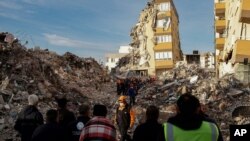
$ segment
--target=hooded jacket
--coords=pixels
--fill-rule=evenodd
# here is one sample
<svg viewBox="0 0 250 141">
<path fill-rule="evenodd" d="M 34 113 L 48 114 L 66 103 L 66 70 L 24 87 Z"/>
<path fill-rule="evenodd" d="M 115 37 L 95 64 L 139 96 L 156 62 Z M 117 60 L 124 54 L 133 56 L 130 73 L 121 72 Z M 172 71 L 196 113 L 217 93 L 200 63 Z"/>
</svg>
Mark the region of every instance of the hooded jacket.
<svg viewBox="0 0 250 141">
<path fill-rule="evenodd" d="M 21 140 L 24 141 L 30 141 L 33 132 L 38 126 L 43 124 L 44 120 L 42 115 L 35 106 L 31 105 L 29 105 L 23 109 L 19 114 L 14 126 L 14 129 L 18 131 L 21 135 Z"/>
</svg>

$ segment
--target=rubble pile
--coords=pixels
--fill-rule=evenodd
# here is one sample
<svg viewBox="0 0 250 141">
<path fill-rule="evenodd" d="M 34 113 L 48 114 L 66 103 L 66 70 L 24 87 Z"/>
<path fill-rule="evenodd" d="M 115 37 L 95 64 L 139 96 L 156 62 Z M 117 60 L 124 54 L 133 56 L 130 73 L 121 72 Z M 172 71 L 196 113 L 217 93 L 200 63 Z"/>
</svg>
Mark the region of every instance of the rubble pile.
<svg viewBox="0 0 250 141">
<path fill-rule="evenodd" d="M 174 115 L 176 111 L 174 105 L 180 95 L 185 93 L 190 92 L 199 98 L 202 104 L 206 105 L 206 111 L 209 116 L 217 121 L 226 140 L 229 136 L 229 124 L 245 124 L 250 123 L 250 90 L 248 86 L 242 84 L 232 75 L 227 75 L 223 78 L 217 79 L 213 76 L 215 75 L 213 71 L 205 70 L 196 65 L 180 65 L 175 68 L 164 74 L 165 81 L 157 81 L 153 83 L 147 84 L 139 91 L 139 95 L 137 97 L 137 109 L 144 111 L 147 106 L 151 104 L 159 106 L 162 114 L 160 121 L 166 121 L 168 117 Z M 144 117 L 139 117 L 140 120 Z"/>
<path fill-rule="evenodd" d="M 103 82 L 109 81 L 108 76 L 99 64 L 92 58 L 81 58 L 73 54 L 68 52 L 61 56 L 47 50 L 48 49 L 43 50 L 38 47 L 28 49 L 19 42 L 12 34 L 6 33 L 0 33 L 0 108 L 0 134 L 5 136 L 1 136 L 0 140 L 9 139 L 16 139 L 13 129 L 13 125 L 18 113 L 27 103 L 27 95 L 34 94 L 38 95 L 41 101 L 38 108 L 44 114 L 48 109 L 57 107 L 55 105 L 54 98 L 60 96 L 64 96 L 71 101 L 71 105 L 75 112 L 78 111 L 73 107 L 88 101 L 91 105 L 95 102 L 101 102 L 110 107 L 109 95 L 104 92 L 100 92 L 101 89 L 105 89 L 105 91 L 113 91 L 109 84 Z"/>
</svg>

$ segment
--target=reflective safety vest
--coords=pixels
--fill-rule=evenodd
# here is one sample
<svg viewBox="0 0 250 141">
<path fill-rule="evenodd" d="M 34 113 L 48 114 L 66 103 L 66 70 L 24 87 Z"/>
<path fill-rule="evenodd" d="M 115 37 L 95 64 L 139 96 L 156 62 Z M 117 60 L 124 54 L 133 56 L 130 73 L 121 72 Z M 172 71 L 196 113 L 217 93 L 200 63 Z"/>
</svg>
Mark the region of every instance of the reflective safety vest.
<svg viewBox="0 0 250 141">
<path fill-rule="evenodd" d="M 165 141 L 216 141 L 218 140 L 219 132 L 217 127 L 214 123 L 203 121 L 201 126 L 199 129 L 193 130 L 184 130 L 170 123 L 165 123 L 163 124 L 164 130 Z"/>
</svg>

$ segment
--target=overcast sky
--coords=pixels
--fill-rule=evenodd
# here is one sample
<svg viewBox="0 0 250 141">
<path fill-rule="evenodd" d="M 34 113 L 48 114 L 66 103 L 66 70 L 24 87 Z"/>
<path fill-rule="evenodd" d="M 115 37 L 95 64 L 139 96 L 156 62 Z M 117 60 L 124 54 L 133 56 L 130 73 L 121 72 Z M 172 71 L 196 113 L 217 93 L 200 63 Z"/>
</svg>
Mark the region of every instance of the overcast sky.
<svg viewBox="0 0 250 141">
<path fill-rule="evenodd" d="M 93 56 L 98 60 L 104 57 L 105 53 L 114 52 L 118 52 L 119 45 L 127 45 L 130 43 L 131 39 L 129 35 L 131 28 L 137 23 L 140 11 L 144 8 L 148 0 L 72 0 L 74 1 L 66 0 L 0 0 L 0 31 L 7 31 L 12 33 L 24 43 L 27 39 L 29 47 L 38 46 L 42 48 L 47 48 L 52 51 L 62 54 L 68 51 L 83 57 Z M 174 2 L 178 11 L 180 23 L 180 30 L 181 46 L 184 53 L 190 53 L 195 49 L 203 51 L 213 51 L 214 47 L 213 30 L 213 0 L 174 0 Z"/>
</svg>

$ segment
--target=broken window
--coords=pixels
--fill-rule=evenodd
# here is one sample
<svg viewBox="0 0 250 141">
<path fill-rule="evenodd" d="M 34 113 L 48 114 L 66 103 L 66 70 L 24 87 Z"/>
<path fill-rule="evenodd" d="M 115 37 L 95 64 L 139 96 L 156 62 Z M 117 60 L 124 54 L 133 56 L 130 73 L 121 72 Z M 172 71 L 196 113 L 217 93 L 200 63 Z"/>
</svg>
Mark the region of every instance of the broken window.
<svg viewBox="0 0 250 141">
<path fill-rule="evenodd" d="M 161 11 L 170 11 L 170 3 L 168 2 L 164 3 L 162 3 L 158 5 L 158 10 Z"/>
<path fill-rule="evenodd" d="M 161 36 L 157 36 L 157 43 L 171 42 L 172 42 L 172 38 L 171 35 L 163 35 Z"/>
<path fill-rule="evenodd" d="M 171 60 L 172 58 L 172 52 L 166 51 L 164 52 L 155 52 L 155 59 L 158 60 L 163 60 L 161 59 L 167 60 Z"/>
</svg>

